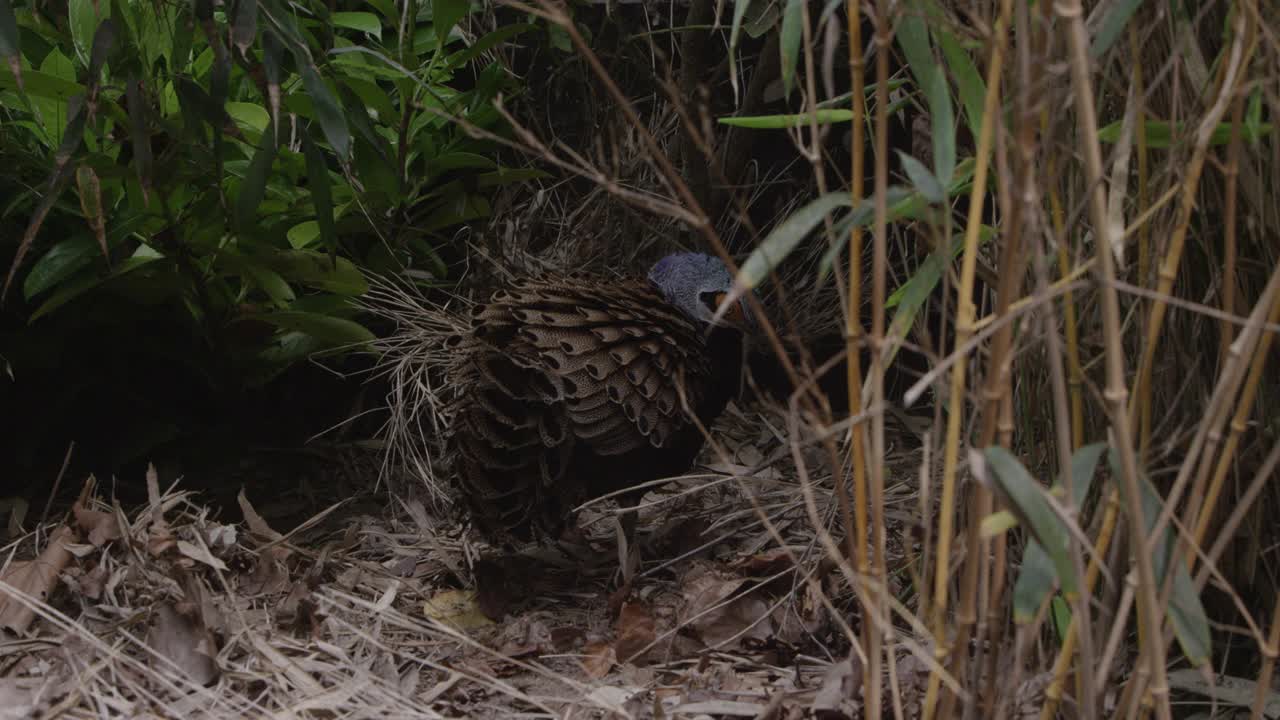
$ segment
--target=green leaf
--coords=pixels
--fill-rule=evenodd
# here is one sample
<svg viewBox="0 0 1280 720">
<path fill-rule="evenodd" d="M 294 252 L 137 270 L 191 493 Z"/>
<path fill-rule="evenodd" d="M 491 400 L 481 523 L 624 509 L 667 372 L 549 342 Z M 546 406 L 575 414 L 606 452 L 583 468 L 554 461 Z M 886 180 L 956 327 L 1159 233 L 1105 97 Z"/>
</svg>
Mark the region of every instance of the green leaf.
<svg viewBox="0 0 1280 720">
<path fill-rule="evenodd" d="M 309 96 L 313 103 L 319 121 L 326 137 L 334 151 L 344 163 L 350 158 L 351 138 L 345 115 L 335 96 L 319 75 L 314 65 L 307 60 L 307 64 L 301 66 L 301 75 Z M 301 63 L 304 58 L 297 58 Z"/>
<path fill-rule="evenodd" d="M 382 23 L 376 15 L 366 12 L 335 12 L 329 17 L 332 24 L 339 27 L 344 27 L 368 34 L 377 39 L 381 40 Z"/>
<path fill-rule="evenodd" d="M 464 152 L 453 152 L 443 154 L 427 162 L 430 175 L 434 177 L 454 169 L 473 168 L 479 168 L 488 170 L 496 167 L 496 163 L 491 159 L 477 154 Z"/>
<path fill-rule="evenodd" d="M 725 125 L 753 129 L 776 129 L 797 127 L 807 125 L 811 118 L 810 113 L 802 113 L 760 116 L 739 116 L 718 118 L 718 122 Z M 821 125 L 844 122 L 849 122 L 853 116 L 852 111 L 847 109 L 817 109 L 814 114 L 817 123 Z"/>
<path fill-rule="evenodd" d="M 243 267 L 245 273 L 255 285 L 262 289 L 275 304 L 282 307 L 295 300 L 295 294 L 286 280 L 273 270 L 253 262 L 246 262 Z"/>
<path fill-rule="evenodd" d="M 921 163 L 910 155 L 901 151 L 897 151 L 902 165 L 913 185 L 929 202 L 937 204 L 943 202 L 946 198 L 942 183 Z"/>
<path fill-rule="evenodd" d="M 263 132 L 257 149 L 241 184 L 236 206 L 236 216 L 239 232 L 243 234 L 248 232 L 255 224 L 256 211 L 264 196 L 267 182 L 271 175 L 271 168 L 277 149 L 274 134 L 269 128 Z"/>
<path fill-rule="evenodd" d="M 65 102 L 74 95 L 81 94 L 85 91 L 85 87 L 69 79 L 48 73 L 39 71 L 27 70 L 22 73 L 23 87 L 19 88 L 18 80 L 9 69 L 0 69 L 0 88 L 25 91 L 30 96 Z"/>
<path fill-rule="evenodd" d="M 1181 132 L 1177 125 L 1164 121 L 1148 120 L 1145 124 L 1147 147 L 1155 149 L 1164 149 L 1173 146 L 1175 133 Z M 1253 143 L 1272 132 L 1273 125 L 1269 123 L 1242 123 L 1241 138 L 1246 142 Z M 1098 130 L 1098 136 L 1101 141 L 1111 143 L 1118 142 L 1123 129 L 1123 121 L 1117 121 Z M 1210 138 L 1210 144 L 1216 146 L 1224 145 L 1229 142 L 1231 133 L 1231 122 L 1222 122 L 1215 127 Z"/>
<path fill-rule="evenodd" d="M 439 43 L 443 46 L 453 27 L 470 12 L 470 0 L 431 0 L 432 12 L 432 22 L 435 34 Z"/>
<path fill-rule="evenodd" d="M 1072 615 L 1071 610 L 1065 599 L 1061 596 L 1055 596 L 1052 601 L 1051 607 L 1052 619 L 1056 633 L 1060 641 L 1065 638 L 1071 623 Z"/>
<path fill-rule="evenodd" d="M 315 243 L 320 238 L 320 231 L 318 222 L 313 220 L 309 220 L 296 224 L 287 231 L 287 237 L 291 246 L 296 249 L 303 249 Z"/>
<path fill-rule="evenodd" d="M 109 274 L 103 275 L 91 270 L 84 274 L 77 280 L 64 286 L 43 304 L 31 315 L 29 322 L 34 322 L 41 317 L 50 313 L 88 291 L 108 281 L 122 276 L 162 258 L 155 255 L 135 255 L 117 264 Z"/>
<path fill-rule="evenodd" d="M 92 237 L 80 235 L 57 242 L 34 264 L 24 280 L 23 291 L 25 299 L 29 299 L 53 287 L 91 262 L 97 249 Z"/>
<path fill-rule="evenodd" d="M 330 180 L 327 164 L 319 148 L 311 138 L 309 131 L 303 133 L 303 146 L 306 162 L 308 186 L 315 210 L 318 230 L 323 246 L 331 252 L 337 249 L 337 241 Z"/>
<path fill-rule="evenodd" d="M 311 287 L 347 296 L 360 296 L 368 290 L 368 284 L 360 270 L 347 259 L 340 257 L 331 257 L 324 253 L 306 250 L 288 250 L 275 252 L 263 258 L 262 262 L 288 280 Z"/>
<path fill-rule="evenodd" d="M 1171 565 L 1174 573 L 1172 592 L 1167 612 L 1184 655 L 1195 666 L 1203 665 L 1209 658 L 1211 647 L 1210 627 L 1199 595 L 1185 563 L 1175 554 L 1176 544 L 1172 528 L 1167 526 L 1155 544 L 1152 560 L 1157 588 L 1162 587 Z M 1140 473 L 1139 481 L 1144 521 L 1144 535 L 1149 537 L 1162 510 L 1163 500 L 1145 475 Z M 1118 454 L 1112 447 L 1108 455 L 1112 478 L 1127 503 L 1126 489 Z"/>
<path fill-rule="evenodd" d="M 270 123 L 270 115 L 266 109 L 254 103 L 240 102 L 229 102 L 225 104 L 226 112 L 237 124 L 241 129 L 255 133 L 262 133 Z"/>
<path fill-rule="evenodd" d="M 69 0 L 67 7 L 68 19 L 74 48 L 77 56 L 83 65 L 89 66 L 94 40 L 94 36 L 100 22 L 104 20 L 110 16 L 110 3 L 91 0 Z M 96 80 L 91 77 L 90 81 Z"/>
<path fill-rule="evenodd" d="M 1119 0 L 1108 8 L 1094 36 L 1090 49 L 1090 58 L 1098 58 L 1110 48 L 1118 38 L 1143 0 Z"/>
<path fill-rule="evenodd" d="M 980 136 L 983 118 L 986 89 L 983 78 L 969 56 L 963 49 L 959 41 L 940 24 L 934 27 L 934 33 L 944 57 L 948 68 L 954 78 L 970 129 L 972 135 L 975 139 Z"/>
<path fill-rule="evenodd" d="M 985 449 L 982 454 L 990 474 L 990 480 L 1008 501 L 1010 511 L 1019 519 L 1019 523 L 1027 529 L 1048 555 L 1063 590 L 1068 593 L 1075 593 L 1077 588 L 1075 575 L 1068 551 L 1068 530 L 1044 496 L 1044 489 L 1009 451 L 1000 446 L 992 446 Z"/>
<path fill-rule="evenodd" d="M 133 148 L 133 160 L 140 184 L 145 194 L 151 185 L 153 161 L 148 120 L 149 105 L 143 100 L 140 80 L 135 76 L 131 76 L 126 84 L 126 97 L 130 122 L 130 137 Z"/>
<path fill-rule="evenodd" d="M 922 8 L 917 10 L 904 13 L 895 36 L 907 59 L 909 67 L 928 103 L 930 115 L 936 177 L 943 186 L 950 181 L 955 164 L 954 118 L 946 79 L 934 57 Z"/>
<path fill-rule="evenodd" d="M 770 271 L 783 261 L 818 224 L 832 211 L 840 207 L 851 207 L 852 201 L 847 192 L 832 192 L 817 198 L 799 209 L 773 229 L 740 267 L 730 299 L 722 303 L 722 307 L 730 307 L 732 302 L 758 286 L 768 275 Z"/>
<path fill-rule="evenodd" d="M 479 174 L 476 178 L 477 182 L 477 187 L 482 189 L 500 186 L 513 183 L 552 177 L 548 172 L 532 168 L 512 169 L 501 168 L 497 171 Z"/>
<path fill-rule="evenodd" d="M 482 53 L 515 36 L 537 28 L 535 24 L 523 23 L 506 25 L 480 38 L 468 48 L 449 55 L 445 62 L 445 67 L 449 69 L 455 69 L 464 65 Z"/>
<path fill-rule="evenodd" d="M 293 311 L 281 311 L 252 316 L 257 319 L 270 323 L 283 329 L 306 333 L 330 345 L 336 346 L 365 344 L 374 340 L 375 336 L 367 329 L 361 325 L 348 319 L 319 314 Z"/>
<path fill-rule="evenodd" d="M 1022 567 L 1014 588 L 1014 618 L 1017 623 L 1032 622 L 1045 599 L 1055 591 L 1056 579 L 1053 562 L 1040 544 L 1031 538 L 1024 553 Z M 1072 496 L 1071 507 L 1078 512 L 1083 505 L 1091 486 L 1097 464 L 1106 447 L 1104 443 L 1095 443 L 1078 449 L 1071 458 Z M 1055 483 L 1053 492 L 1061 497 L 1064 490 L 1061 483 Z"/>
<path fill-rule="evenodd" d="M 803 0 L 786 0 L 786 5 L 783 13 L 779 45 L 781 68 L 781 75 L 785 93 L 789 95 L 794 85 L 797 64 L 803 29 Z"/>
</svg>

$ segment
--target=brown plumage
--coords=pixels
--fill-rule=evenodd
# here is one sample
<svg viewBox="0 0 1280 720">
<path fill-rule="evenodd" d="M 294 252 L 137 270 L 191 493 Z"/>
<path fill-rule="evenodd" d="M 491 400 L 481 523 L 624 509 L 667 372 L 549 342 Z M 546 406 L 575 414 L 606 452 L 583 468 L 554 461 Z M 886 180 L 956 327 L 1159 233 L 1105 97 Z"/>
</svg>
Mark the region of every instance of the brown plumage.
<svg viewBox="0 0 1280 720">
<path fill-rule="evenodd" d="M 516 540 L 557 536 L 577 505 L 595 497 L 688 470 L 704 440 L 690 412 L 706 426 L 720 413 L 738 386 L 742 335 L 738 326 L 709 325 L 710 312 L 692 306 L 690 297 L 707 306 L 727 288 L 728 275 L 717 260 L 698 255 L 672 256 L 719 267 L 705 273 L 698 264 L 692 288 L 687 272 L 659 274 L 660 262 L 648 281 L 563 277 L 520 281 L 494 293 L 488 302 L 473 307 L 470 333 L 449 339 L 457 357 L 450 380 L 458 391 L 448 436 L 462 490 L 476 523 L 490 535 Z"/>
</svg>

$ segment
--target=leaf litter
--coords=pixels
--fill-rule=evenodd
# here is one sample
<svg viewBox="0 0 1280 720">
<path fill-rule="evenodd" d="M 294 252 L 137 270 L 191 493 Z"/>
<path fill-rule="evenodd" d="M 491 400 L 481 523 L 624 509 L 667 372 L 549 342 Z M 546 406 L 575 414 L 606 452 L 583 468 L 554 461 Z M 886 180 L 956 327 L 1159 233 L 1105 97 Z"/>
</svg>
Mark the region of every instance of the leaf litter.
<svg viewBox="0 0 1280 720">
<path fill-rule="evenodd" d="M 860 670 L 831 608 L 853 623 L 853 589 L 823 558 L 808 522 L 781 439 L 764 437 L 739 410 L 705 469 L 648 494 L 640 508 L 645 560 L 627 593 L 609 601 L 618 584 L 610 504 L 594 504 L 581 511 L 576 548 L 528 548 L 509 562 L 523 569 L 516 581 L 498 587 L 504 611 L 493 620 L 473 582 L 477 561 L 496 552 L 473 543 L 463 522 L 435 510 L 430 497 L 373 497 L 373 503 L 329 506 L 292 529 L 275 526 L 250 499 L 264 493 L 242 489 L 237 500 L 243 522 L 228 523 L 177 482 L 164 491 L 153 468 L 147 473 L 148 502 L 140 508 L 121 508 L 88 482 L 65 519 L 18 538 L 0 571 L 0 622 L 11 635 L 0 651 L 0 718 L 42 716 L 58 708 L 75 716 L 229 718 L 286 714 L 297 717 L 471 717 L 546 716 L 658 718 L 697 717 L 859 717 Z"/>
</svg>

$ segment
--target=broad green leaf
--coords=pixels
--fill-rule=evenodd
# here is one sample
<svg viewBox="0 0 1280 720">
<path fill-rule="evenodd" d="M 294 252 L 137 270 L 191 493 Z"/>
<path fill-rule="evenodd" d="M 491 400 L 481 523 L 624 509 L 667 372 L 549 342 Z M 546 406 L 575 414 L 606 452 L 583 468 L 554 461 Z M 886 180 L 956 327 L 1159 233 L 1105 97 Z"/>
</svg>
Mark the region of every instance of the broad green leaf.
<svg viewBox="0 0 1280 720">
<path fill-rule="evenodd" d="M 496 164 L 492 159 L 472 153 L 462 152 L 453 152 L 443 154 L 430 160 L 428 164 L 429 171 L 433 177 L 455 169 L 472 168 L 479 168 L 489 170 L 494 168 Z"/>
<path fill-rule="evenodd" d="M 913 185 L 929 202 L 937 204 L 943 202 L 946 198 L 942 183 L 921 163 L 910 155 L 901 151 L 897 151 L 902 165 Z"/>
<path fill-rule="evenodd" d="M 803 31 L 803 0 L 787 0 L 783 13 L 779 43 L 781 75 L 785 93 L 789 95 L 794 86 L 796 70 Z"/>
<path fill-rule="evenodd" d="M 1060 641 L 1065 638 L 1071 623 L 1072 615 L 1071 609 L 1065 599 L 1060 595 L 1054 597 L 1051 604 L 1051 611 L 1054 628 Z"/>
<path fill-rule="evenodd" d="M 21 89 L 27 94 L 35 97 L 66 102 L 70 97 L 85 92 L 85 87 L 74 81 L 66 78 L 40 71 L 26 70 L 22 72 L 23 87 L 19 88 L 17 78 L 12 74 L 11 70 L 0 68 L 0 88 L 17 90 Z"/>
<path fill-rule="evenodd" d="M 342 257 L 331 258 L 328 254 L 307 250 L 276 251 L 265 257 L 261 261 L 286 279 L 307 286 L 347 296 L 360 296 L 368 290 L 367 282 L 360 271 L 354 264 Z"/>
<path fill-rule="evenodd" d="M 82 268 L 91 263 L 97 251 L 94 239 L 86 235 L 79 235 L 57 242 L 34 264 L 24 280 L 23 289 L 24 298 L 29 299 L 53 287 Z"/>
<path fill-rule="evenodd" d="M 257 263 L 247 262 L 243 268 L 246 274 L 254 284 L 263 290 L 277 306 L 283 307 L 295 300 L 295 294 L 286 280 L 274 271 Z"/>
<path fill-rule="evenodd" d="M 344 27 L 368 34 L 379 40 L 381 39 L 382 24 L 376 15 L 366 12 L 333 12 L 330 17 L 332 24 L 339 27 Z"/>
<path fill-rule="evenodd" d="M 110 16 L 110 3 L 91 0 L 69 0 L 67 7 L 68 20 L 76 56 L 84 66 L 89 67 L 95 32 L 101 22 Z"/>
<path fill-rule="evenodd" d="M 31 315 L 29 322 L 33 322 L 107 281 L 120 277 L 160 259 L 158 256 L 144 255 L 135 255 L 117 264 L 109 274 L 101 274 L 91 269 L 82 272 L 77 280 L 64 285 Z"/>
<path fill-rule="evenodd" d="M 242 130 L 250 131 L 256 134 L 264 131 L 270 123 L 270 116 L 267 110 L 257 104 L 244 102 L 227 102 L 225 106 L 226 111 Z"/>
<path fill-rule="evenodd" d="M 467 15 L 470 10 L 470 0 L 431 0 L 432 14 L 432 23 L 437 40 L 442 45 L 444 44 L 454 26 Z"/>
<path fill-rule="evenodd" d="M 1118 0 L 1108 8 L 1097 30 L 1093 35 L 1090 51 L 1090 58 L 1098 58 L 1110 48 L 1118 38 L 1143 0 Z"/>
<path fill-rule="evenodd" d="M 370 331 L 358 323 L 348 319 L 319 314 L 291 311 L 281 311 L 252 316 L 256 319 L 271 323 L 283 329 L 306 333 L 328 344 L 337 346 L 363 344 L 373 341 L 375 337 Z"/>
<path fill-rule="evenodd" d="M 309 63 L 301 67 L 301 75 L 309 96 L 314 105 L 317 119 L 320 123 L 326 137 L 334 151 L 343 162 L 350 158 L 351 138 L 344 112 L 333 93 L 319 75 L 314 65 Z"/>
<path fill-rule="evenodd" d="M 1008 508 L 1047 553 L 1064 592 L 1074 593 L 1077 588 L 1075 575 L 1068 551 L 1068 532 L 1061 519 L 1044 496 L 1045 490 L 1027 471 L 1020 461 L 1001 446 L 992 446 L 985 449 L 982 454 L 990 474 L 989 478 L 993 484 L 1008 501 Z"/>
<path fill-rule="evenodd" d="M 809 113 L 790 114 L 759 116 L 746 116 L 724 117 L 718 118 L 718 122 L 725 125 L 754 129 L 776 129 L 796 127 L 807 125 L 810 121 L 811 117 Z M 814 114 L 818 124 L 827 124 L 843 122 L 849 122 L 853 116 L 852 111 L 847 109 L 817 109 Z"/>
<path fill-rule="evenodd" d="M 1174 554 L 1176 547 L 1175 537 L 1171 528 L 1167 527 L 1156 543 L 1152 558 L 1156 587 L 1163 587 L 1168 568 L 1172 565 L 1174 573 L 1172 593 L 1167 611 L 1183 653 L 1193 665 L 1200 666 L 1209 659 L 1211 648 L 1211 636 L 1209 624 L 1199 595 L 1185 563 Z M 1162 510 L 1163 500 L 1144 474 L 1140 474 L 1139 480 L 1144 521 L 1144 536 L 1149 536 Z M 1112 478 L 1126 503 L 1126 488 L 1117 451 L 1112 447 L 1108 455 Z"/>
<path fill-rule="evenodd" d="M 287 235 L 288 240 L 291 246 L 296 249 L 303 249 L 312 245 L 319 239 L 320 235 L 319 223 L 313 220 L 308 220 L 293 226 L 288 230 Z"/>
<path fill-rule="evenodd" d="M 1042 603 L 1057 587 L 1053 562 L 1043 548 L 1035 539 L 1031 538 L 1024 553 L 1022 567 L 1014 587 L 1014 618 L 1017 623 L 1031 622 L 1037 614 Z M 1106 447 L 1104 443 L 1095 443 L 1078 449 L 1071 458 L 1072 495 L 1071 506 L 1077 511 L 1082 507 L 1091 487 L 1097 464 Z M 1052 491 L 1060 497 L 1065 495 L 1062 483 L 1056 483 Z"/>
</svg>

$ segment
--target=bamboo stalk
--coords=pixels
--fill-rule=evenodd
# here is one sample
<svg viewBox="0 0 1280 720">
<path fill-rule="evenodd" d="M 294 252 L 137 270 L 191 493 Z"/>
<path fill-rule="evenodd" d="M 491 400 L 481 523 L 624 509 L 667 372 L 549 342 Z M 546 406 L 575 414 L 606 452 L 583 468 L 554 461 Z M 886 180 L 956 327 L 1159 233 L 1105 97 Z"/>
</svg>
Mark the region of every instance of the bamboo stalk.
<svg viewBox="0 0 1280 720">
<path fill-rule="evenodd" d="M 956 312 L 956 331 L 955 346 L 958 354 L 951 372 L 939 523 L 931 629 L 934 635 L 936 659 L 944 664 L 950 649 L 946 638 L 945 613 L 947 606 L 951 544 L 955 511 L 955 490 L 966 379 L 967 357 L 962 350 L 974 332 L 975 309 L 972 302 L 982 210 L 985 198 L 996 114 L 999 110 L 999 95 L 1006 41 L 1006 32 L 1011 14 L 1011 0 L 1001 0 L 1001 10 L 993 31 L 994 44 L 986 78 L 987 86 L 984 101 L 984 120 L 979 135 L 966 227 Z M 923 718 L 930 720 L 937 712 L 941 677 L 936 668 L 929 676 Z M 952 717 L 948 707 L 943 707 L 943 718 Z M 970 547 L 968 552 L 976 552 L 976 548 Z"/>
<path fill-rule="evenodd" d="M 852 417 L 863 413 L 861 355 L 863 335 L 861 316 L 862 289 L 862 256 L 863 230 L 861 224 L 855 223 L 850 232 L 846 328 L 847 387 L 849 411 Z M 865 104 L 864 100 L 865 76 L 859 0 L 848 0 L 846 8 L 849 38 L 849 61 L 852 93 L 851 162 L 851 199 L 854 207 L 863 201 L 864 189 Z M 867 476 L 865 423 L 853 425 L 850 447 L 854 494 L 854 536 L 847 540 L 853 545 L 857 572 L 868 576 L 870 571 L 867 547 Z M 879 674 L 869 670 L 863 677 L 865 698 L 869 709 L 879 710 Z M 862 634 L 861 639 L 869 667 L 880 658 L 880 635 L 869 627 Z M 873 594 L 860 589 L 858 596 L 865 618 L 876 614 L 876 600 Z"/>
<path fill-rule="evenodd" d="M 1139 551 L 1134 553 L 1138 572 L 1137 594 L 1140 623 L 1140 642 L 1143 660 L 1138 672 L 1149 674 L 1152 696 L 1161 720 L 1171 719 L 1164 661 L 1164 646 L 1159 632 L 1160 616 L 1151 556 L 1140 550 L 1146 547 L 1145 528 L 1137 459 L 1134 451 L 1126 400 L 1128 393 L 1125 381 L 1124 354 L 1118 298 L 1114 283 L 1116 276 L 1112 251 L 1112 230 L 1108 222 L 1102 160 L 1088 57 L 1089 45 L 1080 0 L 1063 0 L 1055 5 L 1055 10 L 1065 22 L 1069 56 L 1079 129 L 1080 148 L 1085 160 L 1086 179 L 1089 187 L 1089 206 L 1095 233 L 1104 330 L 1107 383 L 1104 395 L 1110 410 L 1115 445 L 1119 451 L 1129 526 Z"/>
</svg>

